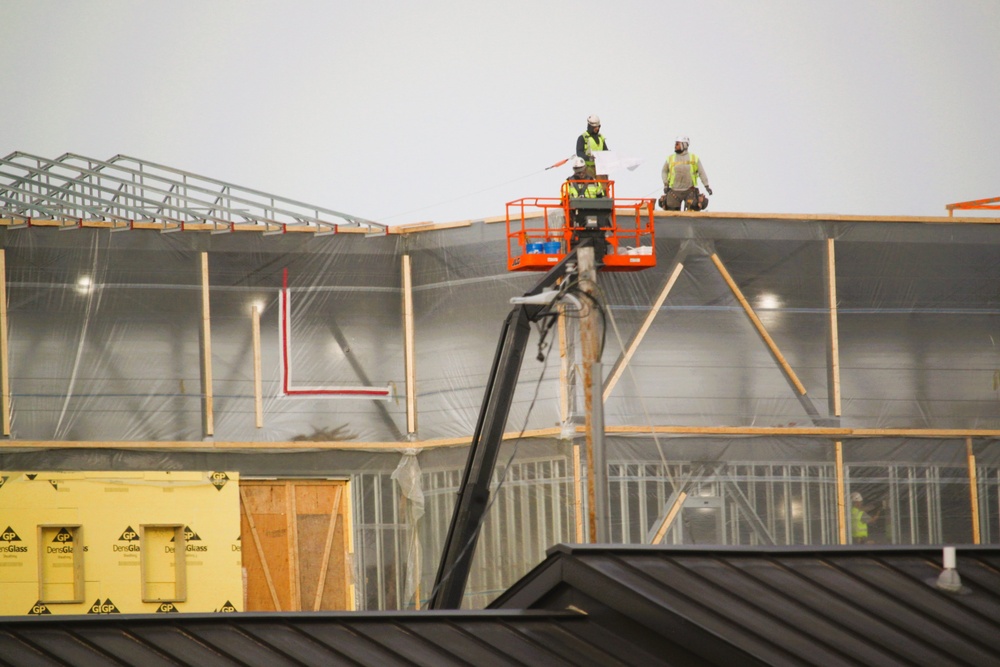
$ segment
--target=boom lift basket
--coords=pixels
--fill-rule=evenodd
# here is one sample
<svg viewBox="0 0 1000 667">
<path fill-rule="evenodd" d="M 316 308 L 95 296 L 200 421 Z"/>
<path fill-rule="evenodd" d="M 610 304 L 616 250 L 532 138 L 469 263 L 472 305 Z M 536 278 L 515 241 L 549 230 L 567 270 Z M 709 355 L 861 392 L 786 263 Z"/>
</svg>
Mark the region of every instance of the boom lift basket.
<svg viewBox="0 0 1000 667">
<path fill-rule="evenodd" d="M 594 238 L 602 270 L 613 271 L 639 270 L 655 266 L 654 199 L 614 198 L 614 181 L 600 180 L 564 181 L 560 198 L 524 198 L 506 203 L 508 271 L 547 271 L 560 262 L 582 237 Z M 605 197 L 593 198 L 568 196 L 570 182 L 579 190 L 600 186 Z"/>
</svg>

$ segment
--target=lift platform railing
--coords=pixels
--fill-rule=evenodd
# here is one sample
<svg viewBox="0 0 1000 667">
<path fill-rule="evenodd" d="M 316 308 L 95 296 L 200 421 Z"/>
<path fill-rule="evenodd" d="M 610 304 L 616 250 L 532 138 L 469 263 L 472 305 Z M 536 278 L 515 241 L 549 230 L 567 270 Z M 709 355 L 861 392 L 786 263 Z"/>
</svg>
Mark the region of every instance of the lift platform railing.
<svg viewBox="0 0 1000 667">
<path fill-rule="evenodd" d="M 639 270 L 655 266 L 654 199 L 616 198 L 614 194 L 614 181 L 596 179 L 563 182 L 560 198 L 530 197 L 508 202 L 506 208 L 508 271 L 547 271 L 560 262 L 575 245 L 583 232 L 592 231 L 596 225 L 605 241 L 602 264 L 602 270 Z M 570 197 L 570 185 L 578 192 L 599 189 L 601 197 Z"/>
</svg>

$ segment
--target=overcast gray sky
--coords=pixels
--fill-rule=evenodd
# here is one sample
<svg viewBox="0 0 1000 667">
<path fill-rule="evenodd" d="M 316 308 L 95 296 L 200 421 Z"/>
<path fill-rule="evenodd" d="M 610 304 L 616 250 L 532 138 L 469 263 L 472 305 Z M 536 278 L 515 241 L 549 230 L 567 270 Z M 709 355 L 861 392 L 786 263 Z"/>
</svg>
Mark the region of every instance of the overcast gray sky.
<svg viewBox="0 0 1000 667">
<path fill-rule="evenodd" d="M 637 170 L 616 175 L 618 196 L 656 196 L 661 190 L 659 171 L 676 134 L 688 134 L 715 190 L 710 210 L 743 212 L 944 215 L 947 202 L 1000 196 L 1000 0 L 624 0 L 386 1 L 111 1 L 0 0 L 0 157 L 17 150 L 54 158 L 68 151 L 102 159 L 124 154 L 390 224 L 502 216 L 505 202 L 525 196 L 555 196 L 569 169 L 544 169 L 570 154 L 589 114 L 599 114 L 611 149 L 644 160 Z"/>
</svg>

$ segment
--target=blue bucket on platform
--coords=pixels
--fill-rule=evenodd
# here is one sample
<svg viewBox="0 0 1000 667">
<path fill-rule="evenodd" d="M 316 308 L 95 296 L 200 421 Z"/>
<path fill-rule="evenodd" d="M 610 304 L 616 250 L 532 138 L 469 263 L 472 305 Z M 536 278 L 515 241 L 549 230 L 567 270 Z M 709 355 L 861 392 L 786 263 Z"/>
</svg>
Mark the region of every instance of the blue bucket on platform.
<svg viewBox="0 0 1000 667">
<path fill-rule="evenodd" d="M 526 243 L 526 254 L 543 254 L 545 244 L 540 242 L 533 243 Z"/>
<path fill-rule="evenodd" d="M 560 241 L 550 241 L 544 243 L 544 254 L 560 254 L 562 249 Z"/>
</svg>

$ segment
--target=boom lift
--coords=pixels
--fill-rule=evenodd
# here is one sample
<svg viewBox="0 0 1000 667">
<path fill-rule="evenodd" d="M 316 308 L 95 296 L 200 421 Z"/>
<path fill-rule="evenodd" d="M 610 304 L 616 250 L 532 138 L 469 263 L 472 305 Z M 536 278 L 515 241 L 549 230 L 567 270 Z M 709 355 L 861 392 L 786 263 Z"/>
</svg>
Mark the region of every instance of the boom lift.
<svg viewBox="0 0 1000 667">
<path fill-rule="evenodd" d="M 519 200 L 507 204 L 508 266 L 509 270 L 546 270 L 545 276 L 527 293 L 510 301 L 515 304 L 503 324 L 466 464 L 428 608 L 433 609 L 456 609 L 461 606 L 481 525 L 489 505 L 489 485 L 494 470 L 532 324 L 550 317 L 553 322 L 559 313 L 551 306 L 566 294 L 578 269 L 578 249 L 593 246 L 596 266 L 606 270 L 637 270 L 655 265 L 655 252 L 653 244 L 653 200 L 625 200 L 622 204 L 612 198 L 570 198 L 564 183 L 562 198 L 554 201 L 536 198 Z M 542 216 L 525 216 L 526 211 L 535 205 L 542 208 Z M 550 214 L 556 207 L 563 211 L 562 225 Z M 613 182 L 604 181 L 607 194 L 613 194 Z M 511 210 L 520 211 L 520 218 L 511 218 Z"/>
</svg>

